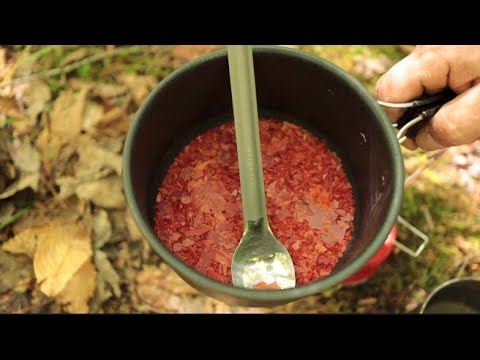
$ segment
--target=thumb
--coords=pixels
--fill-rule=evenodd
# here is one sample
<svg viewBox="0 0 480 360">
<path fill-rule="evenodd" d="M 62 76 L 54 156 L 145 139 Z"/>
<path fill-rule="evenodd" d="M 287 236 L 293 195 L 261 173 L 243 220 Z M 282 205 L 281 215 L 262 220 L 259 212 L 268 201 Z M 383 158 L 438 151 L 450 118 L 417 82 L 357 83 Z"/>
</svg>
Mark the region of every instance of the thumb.
<svg viewBox="0 0 480 360">
<path fill-rule="evenodd" d="M 416 137 L 415 141 L 418 146 L 425 151 L 441 149 L 446 147 L 467 144 L 471 143 L 480 138 L 480 83 L 471 88 L 444 105 L 420 131 Z"/>
</svg>

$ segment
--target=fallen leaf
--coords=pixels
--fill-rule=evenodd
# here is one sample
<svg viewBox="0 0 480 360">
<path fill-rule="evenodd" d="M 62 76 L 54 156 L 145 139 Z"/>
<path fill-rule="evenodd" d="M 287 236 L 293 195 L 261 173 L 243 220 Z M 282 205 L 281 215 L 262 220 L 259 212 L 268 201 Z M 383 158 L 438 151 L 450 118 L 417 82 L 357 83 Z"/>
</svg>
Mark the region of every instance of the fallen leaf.
<svg viewBox="0 0 480 360">
<path fill-rule="evenodd" d="M 104 149 L 98 145 L 94 140 L 87 136 L 80 136 L 78 144 L 78 149 L 79 161 L 74 165 L 75 176 L 85 179 L 99 172 L 105 168 L 113 169 L 120 176 L 122 172 L 122 157 L 118 154 Z"/>
<path fill-rule="evenodd" d="M 12 255 L 0 249 L 0 294 L 15 288 L 20 282 L 30 282 L 34 278 L 31 260 L 27 257 L 22 255 Z"/>
<path fill-rule="evenodd" d="M 69 176 L 65 177 L 56 178 L 55 182 L 58 187 L 59 185 L 59 189 L 58 198 L 61 199 L 65 199 L 69 197 L 75 193 L 75 190 L 79 183 L 79 180 L 73 177 L 67 177 Z"/>
<path fill-rule="evenodd" d="M 112 137 L 108 136 L 98 135 L 98 133 L 96 137 L 95 135 L 95 140 L 99 146 L 100 146 L 106 150 L 109 151 L 116 153 L 121 153 L 122 151 L 125 138 L 125 136 Z"/>
<path fill-rule="evenodd" d="M 95 85 L 92 89 L 92 96 L 97 96 L 103 99 L 107 99 L 120 96 L 125 95 L 127 91 L 127 87 L 123 85 L 103 83 L 99 84 L 95 84 Z"/>
<path fill-rule="evenodd" d="M 142 239 L 143 236 L 138 227 L 133 217 L 129 208 L 127 208 L 125 212 L 125 223 L 127 226 L 128 231 L 130 236 L 130 239 L 134 241 L 138 241 Z"/>
<path fill-rule="evenodd" d="M 162 263 L 159 267 L 147 266 L 140 272 L 136 275 L 136 293 L 141 301 L 140 310 L 144 310 L 162 313 L 234 313 L 263 313 L 269 310 L 262 308 L 253 308 L 230 306 L 219 301 L 207 297 L 201 294 L 184 281 L 170 268 L 166 264 Z"/>
<path fill-rule="evenodd" d="M 49 87 L 43 80 L 35 79 L 28 82 L 22 83 L 15 86 L 14 91 L 16 98 L 18 103 L 21 104 L 25 111 L 32 120 L 35 121 L 40 113 L 45 110 L 46 105 L 48 104 L 51 99 L 51 92 Z"/>
<path fill-rule="evenodd" d="M 69 90 L 63 91 L 57 99 L 56 99 L 50 112 L 50 117 L 51 121 L 50 128 L 51 132 L 59 137 L 64 144 L 75 139 L 80 133 L 83 126 L 83 115 L 87 96 L 90 86 L 86 86 L 76 92 Z"/>
<path fill-rule="evenodd" d="M 96 288 L 93 297 L 91 301 L 91 311 L 94 313 L 100 312 L 101 309 L 101 305 L 106 301 L 112 297 L 112 292 L 109 290 L 107 285 L 103 279 L 97 271 L 96 280 Z"/>
<path fill-rule="evenodd" d="M 31 188 L 36 192 L 38 188 L 38 184 L 40 176 L 39 173 L 31 173 L 27 174 L 21 174 L 19 179 L 18 179 L 13 183 L 8 186 L 0 195 L 0 199 L 5 199 L 10 197 L 16 193 L 27 188 Z"/>
<path fill-rule="evenodd" d="M 13 118 L 20 119 L 25 118 L 25 114 L 21 111 L 16 100 L 13 96 L 0 96 L 0 114 L 3 114 L 8 117 Z"/>
<path fill-rule="evenodd" d="M 44 127 L 40 133 L 36 140 L 36 147 L 39 152 L 44 169 L 47 174 L 51 174 L 53 164 L 55 163 L 58 157 L 62 144 L 60 137 L 51 133 L 48 127 Z"/>
<path fill-rule="evenodd" d="M 99 104 L 93 101 L 88 101 L 86 104 L 84 114 L 82 126 L 87 133 L 94 134 L 96 133 L 96 125 L 102 117 L 104 112 L 103 107 Z"/>
<path fill-rule="evenodd" d="M 24 254 L 32 258 L 34 256 L 38 243 L 44 239 L 48 236 L 51 230 L 51 226 L 50 225 L 39 226 L 35 226 L 24 230 L 18 233 L 12 238 L 8 240 L 2 245 L 2 249 L 11 253 L 18 254 Z"/>
<path fill-rule="evenodd" d="M 76 187 L 75 192 L 79 199 L 90 201 L 94 203 L 95 205 L 106 208 L 125 208 L 125 199 L 122 191 L 123 187 L 121 178 L 117 176 L 110 176 L 105 178 L 83 183 Z"/>
<path fill-rule="evenodd" d="M 92 175 L 88 174 L 87 178 L 81 178 L 69 176 L 55 178 L 55 183 L 61 188 L 58 195 L 58 199 L 65 199 L 69 197 L 75 193 L 77 188 L 83 183 L 87 182 L 88 183 L 94 180 L 101 179 L 110 174 L 112 170 L 108 169 L 102 169 L 102 170 Z"/>
<path fill-rule="evenodd" d="M 61 292 L 72 277 L 85 262 L 92 256 L 91 241 L 90 235 L 85 227 L 82 223 L 73 224 L 52 225 L 43 239 L 38 244 L 34 256 L 34 269 L 37 281 L 40 285 L 40 289 L 48 296 L 55 296 Z"/>
<path fill-rule="evenodd" d="M 143 102 L 143 101 L 147 96 L 150 92 L 153 87 L 157 85 L 158 81 L 156 77 L 151 75 L 139 75 L 128 73 L 120 74 L 119 78 L 120 82 L 124 84 L 132 94 L 135 104 L 139 107 Z"/>
<path fill-rule="evenodd" d="M 90 132 L 99 133 L 107 136 L 116 137 L 126 133 L 130 125 L 130 118 L 126 115 L 124 110 L 119 107 L 114 107 L 102 115 L 97 120 L 94 124 L 94 128 L 89 129 Z"/>
<path fill-rule="evenodd" d="M 94 256 L 95 264 L 102 279 L 109 285 L 110 285 L 116 297 L 119 298 L 121 297 L 120 280 L 119 276 L 110 262 L 105 252 L 100 250 L 96 250 Z"/>
<path fill-rule="evenodd" d="M 110 239 L 112 235 L 112 228 L 107 211 L 101 209 L 97 209 L 94 214 L 92 219 L 92 223 L 93 237 L 95 248 L 99 249 L 105 245 Z"/>
<path fill-rule="evenodd" d="M 95 268 L 91 261 L 92 260 L 87 260 L 70 279 L 64 288 L 56 297 L 61 304 L 67 305 L 66 309 L 69 313 L 82 314 L 88 313 L 89 311 L 88 301 L 92 297 L 96 287 L 96 273 Z"/>
<path fill-rule="evenodd" d="M 35 173 L 39 172 L 40 168 L 40 159 L 39 154 L 35 147 L 34 148 L 26 137 L 20 139 L 19 138 L 13 140 L 9 149 L 11 157 L 15 165 L 21 172 L 30 173 Z"/>
</svg>

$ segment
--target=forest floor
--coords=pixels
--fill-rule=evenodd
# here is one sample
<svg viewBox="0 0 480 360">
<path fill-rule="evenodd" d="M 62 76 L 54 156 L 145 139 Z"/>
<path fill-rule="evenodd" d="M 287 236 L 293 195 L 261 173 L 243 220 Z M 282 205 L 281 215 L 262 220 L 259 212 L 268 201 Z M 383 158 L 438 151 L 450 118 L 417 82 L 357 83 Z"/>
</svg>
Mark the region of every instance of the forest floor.
<svg viewBox="0 0 480 360">
<path fill-rule="evenodd" d="M 404 199 L 400 215 L 429 236 L 431 240 L 420 256 L 413 258 L 396 248 L 372 279 L 362 285 L 350 287 L 340 285 L 321 294 L 271 309 L 234 307 L 206 297 L 186 284 L 157 256 L 139 232 L 126 206 L 121 181 L 122 161 L 121 154 L 126 133 L 136 111 L 152 89 L 174 69 L 207 52 L 216 50 L 219 46 L 8 46 L 0 47 L 0 313 L 231 313 L 400 313 L 416 311 L 432 290 L 447 279 L 480 275 L 480 143 L 453 148 L 441 153 L 426 153 L 402 149 L 407 177 Z M 330 60 L 356 77 L 372 92 L 377 78 L 410 51 L 409 46 L 312 46 L 290 45 Z M 400 225 L 398 240 L 412 248 L 418 247 L 419 239 Z"/>
</svg>

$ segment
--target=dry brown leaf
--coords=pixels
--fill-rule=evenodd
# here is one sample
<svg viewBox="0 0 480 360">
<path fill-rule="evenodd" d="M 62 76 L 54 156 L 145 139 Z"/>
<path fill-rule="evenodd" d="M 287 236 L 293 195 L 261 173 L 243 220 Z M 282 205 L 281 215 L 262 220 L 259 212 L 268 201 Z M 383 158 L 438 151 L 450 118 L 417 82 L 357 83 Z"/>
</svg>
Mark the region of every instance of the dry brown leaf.
<svg viewBox="0 0 480 360">
<path fill-rule="evenodd" d="M 71 278 L 63 289 L 56 297 L 61 304 L 67 305 L 66 309 L 69 313 L 84 314 L 89 312 L 88 300 L 92 297 L 96 287 L 96 270 L 91 260 L 87 260 Z"/>
<path fill-rule="evenodd" d="M 30 282 L 33 278 L 33 269 L 31 261 L 28 257 L 21 255 L 12 255 L 0 249 L 0 294 L 15 288 L 21 282 Z"/>
<path fill-rule="evenodd" d="M 122 85 L 112 84 L 108 84 L 102 83 L 104 84 L 95 84 L 95 85 L 92 90 L 92 96 L 97 96 L 105 100 L 111 98 L 121 96 L 126 94 L 127 90 L 126 86 Z"/>
<path fill-rule="evenodd" d="M 83 115 L 87 96 L 90 86 L 85 86 L 76 92 L 69 90 L 62 92 L 60 96 L 56 99 L 50 112 L 51 123 L 50 128 L 52 134 L 56 135 L 61 139 L 62 143 L 66 143 L 72 141 L 80 134 L 83 124 Z"/>
<path fill-rule="evenodd" d="M 63 177 L 57 178 L 55 180 L 56 185 L 59 186 L 59 191 L 58 196 L 57 194 L 58 199 L 65 199 L 75 194 L 75 190 L 80 182 L 79 181 L 79 180 L 73 177 L 65 176 L 67 177 Z"/>
<path fill-rule="evenodd" d="M 38 188 L 38 184 L 40 177 L 39 173 L 28 173 L 26 174 L 21 174 L 19 179 L 14 182 L 7 187 L 0 195 L 0 199 L 5 199 L 10 197 L 16 193 L 27 188 L 31 188 L 36 192 Z"/>
<path fill-rule="evenodd" d="M 120 280 L 119 276 L 110 262 L 105 252 L 100 250 L 96 250 L 94 256 L 95 264 L 102 279 L 109 285 L 110 285 L 116 297 L 119 298 L 121 297 Z"/>
<path fill-rule="evenodd" d="M 86 104 L 84 113 L 83 122 L 82 126 L 85 131 L 90 134 L 96 134 L 96 125 L 102 117 L 104 112 L 103 107 L 99 104 L 93 101 L 88 101 Z"/>
<path fill-rule="evenodd" d="M 30 173 L 34 173 L 39 172 L 40 168 L 40 161 L 39 154 L 35 148 L 31 144 L 28 138 L 24 137 L 25 138 L 17 138 L 12 141 L 9 151 L 12 159 L 15 165 L 21 172 Z"/>
<path fill-rule="evenodd" d="M 144 310 L 157 312 L 190 313 L 260 313 L 267 312 L 269 309 L 259 308 L 251 308 L 230 306 L 221 302 L 207 297 L 201 294 L 186 283 L 170 268 L 166 264 L 162 263 L 159 267 L 147 266 L 136 276 L 136 291 L 140 299 L 144 304 L 140 306 L 140 310 Z"/>
<path fill-rule="evenodd" d="M 153 87 L 157 85 L 158 81 L 157 78 L 151 75 L 139 75 L 128 73 L 120 74 L 119 78 L 120 82 L 124 84 L 128 89 L 132 95 L 136 105 L 139 107 L 150 92 Z"/>
<path fill-rule="evenodd" d="M 21 111 L 15 98 L 10 96 L 0 96 L 0 114 L 4 114 L 5 116 L 18 119 L 22 119 L 25 118 L 25 114 Z"/>
<path fill-rule="evenodd" d="M 95 131 L 101 134 L 112 137 L 116 137 L 126 133 L 130 125 L 130 118 L 126 115 L 124 110 L 119 107 L 115 107 L 104 113 L 102 117 L 98 119 L 97 123 L 95 125 Z"/>
<path fill-rule="evenodd" d="M 48 127 L 44 127 L 37 138 L 35 146 L 38 150 L 41 157 L 41 160 L 45 168 L 46 173 L 51 173 L 51 169 L 53 164 L 58 157 L 62 144 L 60 137 L 51 133 Z"/>
<path fill-rule="evenodd" d="M 91 178 L 95 174 L 106 168 L 112 169 L 120 176 L 122 172 L 122 159 L 121 155 L 115 153 L 104 149 L 98 145 L 94 140 L 89 137 L 84 135 L 79 138 L 78 144 L 78 149 L 79 161 L 74 165 L 75 177 L 85 179 Z"/>
<path fill-rule="evenodd" d="M 128 207 L 127 208 L 125 212 L 125 221 L 130 237 L 131 240 L 135 241 L 139 241 L 141 240 L 143 236 L 138 227 Z"/>
<path fill-rule="evenodd" d="M 105 245 L 110 239 L 112 235 L 112 228 L 107 211 L 101 209 L 97 209 L 94 214 L 92 218 L 92 225 L 94 245 L 96 249 L 99 249 Z"/>
<path fill-rule="evenodd" d="M 109 151 L 116 153 L 121 153 L 123 146 L 125 138 L 125 136 L 112 137 L 108 136 L 98 135 L 95 138 L 95 140 L 99 146 L 100 146 L 106 150 Z"/>
<path fill-rule="evenodd" d="M 47 237 L 49 233 L 51 226 L 49 225 L 45 225 L 43 226 L 35 226 L 24 230 L 18 233 L 12 238 L 8 240 L 2 245 L 2 249 L 9 252 L 16 254 L 23 254 L 27 255 L 33 259 L 38 243 Z"/>
<path fill-rule="evenodd" d="M 57 195 L 58 199 L 65 199 L 71 196 L 71 195 L 75 194 L 76 190 L 81 184 L 85 183 L 89 183 L 94 180 L 102 179 L 111 173 L 111 170 L 106 168 L 86 178 L 74 177 L 70 176 L 58 177 L 55 180 L 55 182 L 60 188 L 59 194 Z"/>
<path fill-rule="evenodd" d="M 19 84 L 15 86 L 14 90 L 18 103 L 22 105 L 29 117 L 34 121 L 36 121 L 38 115 L 43 111 L 44 111 L 46 106 L 51 99 L 51 94 L 49 86 L 43 81 L 38 79 L 35 79 L 28 82 Z"/>
<path fill-rule="evenodd" d="M 63 290 L 68 282 L 83 264 L 92 256 L 91 241 L 90 235 L 85 227 L 82 223 L 73 224 L 52 225 L 43 239 L 38 244 L 34 256 L 34 268 L 37 281 L 40 285 L 40 289 L 48 296 L 55 296 Z"/>
<path fill-rule="evenodd" d="M 83 183 L 76 187 L 75 192 L 79 199 L 93 202 L 95 205 L 106 208 L 115 208 L 117 209 L 125 207 L 125 199 L 122 191 L 123 187 L 122 182 L 120 177 L 113 175 L 108 177 L 101 179 Z"/>
</svg>

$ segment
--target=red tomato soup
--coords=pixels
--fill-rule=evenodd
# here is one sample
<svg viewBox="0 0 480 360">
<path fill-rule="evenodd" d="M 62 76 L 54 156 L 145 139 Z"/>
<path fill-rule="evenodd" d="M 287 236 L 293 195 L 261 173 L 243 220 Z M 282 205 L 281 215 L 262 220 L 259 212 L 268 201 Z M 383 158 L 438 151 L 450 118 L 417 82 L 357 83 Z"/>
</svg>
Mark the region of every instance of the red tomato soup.
<svg viewBox="0 0 480 360">
<path fill-rule="evenodd" d="M 260 132 L 268 217 L 272 231 L 290 252 L 295 268 L 297 286 L 328 276 L 344 252 L 352 236 L 355 206 L 352 189 L 337 155 L 328 148 L 325 142 L 298 126 L 287 122 L 267 119 L 260 121 Z M 240 184 L 234 124 L 231 122 L 209 130 L 199 136 L 181 151 L 169 169 L 160 188 L 156 201 L 155 232 L 159 239 L 178 257 L 204 275 L 221 282 L 231 285 L 231 259 L 243 232 L 243 216 L 241 204 Z"/>
</svg>

